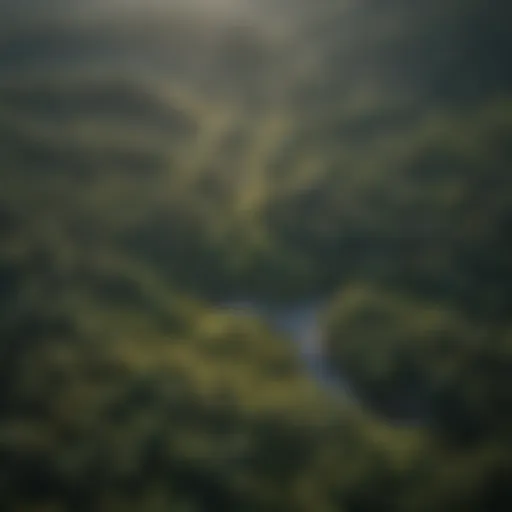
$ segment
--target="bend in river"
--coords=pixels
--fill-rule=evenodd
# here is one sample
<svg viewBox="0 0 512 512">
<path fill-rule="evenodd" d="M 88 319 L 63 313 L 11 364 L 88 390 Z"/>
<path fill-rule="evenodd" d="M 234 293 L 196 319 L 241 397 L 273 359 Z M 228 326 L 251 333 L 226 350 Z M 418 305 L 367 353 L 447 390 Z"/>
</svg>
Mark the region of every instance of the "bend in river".
<svg viewBox="0 0 512 512">
<path fill-rule="evenodd" d="M 272 328 L 289 338 L 295 345 L 305 367 L 310 376 L 323 387 L 347 398 L 353 395 L 351 388 L 343 378 L 332 369 L 328 355 L 325 350 L 322 330 L 319 317 L 324 303 L 318 300 L 311 300 L 288 304 L 272 304 L 252 299 L 223 300 L 218 306 L 232 312 L 257 317 L 266 323 Z"/>
</svg>

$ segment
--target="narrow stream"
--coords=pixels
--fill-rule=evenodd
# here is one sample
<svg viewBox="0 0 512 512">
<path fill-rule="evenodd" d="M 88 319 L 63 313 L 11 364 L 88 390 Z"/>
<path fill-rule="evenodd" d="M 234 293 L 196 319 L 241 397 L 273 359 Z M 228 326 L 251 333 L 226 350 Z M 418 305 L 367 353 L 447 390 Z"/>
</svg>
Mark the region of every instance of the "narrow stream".
<svg viewBox="0 0 512 512">
<path fill-rule="evenodd" d="M 222 302 L 221 307 L 236 313 L 255 316 L 268 323 L 270 327 L 283 334 L 293 342 L 309 375 L 324 388 L 348 398 L 353 396 L 349 385 L 342 377 L 333 370 L 325 350 L 319 318 L 323 303 L 319 301 L 312 301 L 281 305 L 272 305 L 247 299 Z"/>
<path fill-rule="evenodd" d="M 338 372 L 333 369 L 328 355 L 325 349 L 320 319 L 320 315 L 323 308 L 324 302 L 320 301 L 304 301 L 299 303 L 274 305 L 250 299 L 227 301 L 223 302 L 218 306 L 232 312 L 256 317 L 265 322 L 276 331 L 282 334 L 294 344 L 301 359 L 305 369 L 311 378 L 336 399 L 362 405 L 364 402 L 348 381 Z M 415 426 L 425 423 L 429 419 L 429 402 L 420 396 L 411 396 L 410 390 L 406 390 L 402 396 L 398 396 L 395 406 L 384 406 L 377 409 L 377 413 L 393 424 Z M 371 409 L 376 410 L 374 406 L 367 404 Z"/>
</svg>

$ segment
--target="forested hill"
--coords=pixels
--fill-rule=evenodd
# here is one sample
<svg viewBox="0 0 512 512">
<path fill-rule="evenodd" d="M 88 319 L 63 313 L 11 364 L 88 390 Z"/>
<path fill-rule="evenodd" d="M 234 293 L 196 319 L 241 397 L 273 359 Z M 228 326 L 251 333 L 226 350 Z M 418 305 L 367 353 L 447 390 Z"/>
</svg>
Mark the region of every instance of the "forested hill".
<svg viewBox="0 0 512 512">
<path fill-rule="evenodd" d="M 512 347 L 510 315 L 512 284 L 512 174 L 512 82 L 508 4 L 503 1 L 319 0 L 69 1 L 4 0 L 0 5 L 0 367 L 0 491 L 4 510 L 205 511 L 508 511 L 512 502 L 507 477 L 512 465 Z M 363 398 L 361 406 L 333 403 L 304 371 L 293 348 L 268 326 L 215 308 L 217 303 L 245 296 L 274 305 L 321 297 L 330 302 L 323 315 L 325 341 L 333 363 Z"/>
</svg>

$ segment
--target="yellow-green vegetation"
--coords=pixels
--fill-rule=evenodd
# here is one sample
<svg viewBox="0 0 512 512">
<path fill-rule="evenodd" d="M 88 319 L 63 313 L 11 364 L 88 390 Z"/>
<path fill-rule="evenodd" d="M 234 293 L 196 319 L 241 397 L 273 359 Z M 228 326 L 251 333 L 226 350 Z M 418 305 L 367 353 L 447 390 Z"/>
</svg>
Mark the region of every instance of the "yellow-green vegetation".
<svg viewBox="0 0 512 512">
<path fill-rule="evenodd" d="M 5 511 L 276 512 L 495 512 L 511 510 L 512 436 L 512 245 L 510 237 L 512 206 L 512 77 L 508 63 L 511 41 L 505 1 L 491 9 L 484 1 L 314 0 L 147 2 L 48 0 L 43 13 L 34 0 L 4 0 L 0 6 L 0 506 Z M 328 297 L 322 318 L 328 355 L 356 396 L 357 404 L 328 392 L 308 374 L 291 342 L 258 320 L 217 306 L 239 296 L 271 305 Z"/>
</svg>

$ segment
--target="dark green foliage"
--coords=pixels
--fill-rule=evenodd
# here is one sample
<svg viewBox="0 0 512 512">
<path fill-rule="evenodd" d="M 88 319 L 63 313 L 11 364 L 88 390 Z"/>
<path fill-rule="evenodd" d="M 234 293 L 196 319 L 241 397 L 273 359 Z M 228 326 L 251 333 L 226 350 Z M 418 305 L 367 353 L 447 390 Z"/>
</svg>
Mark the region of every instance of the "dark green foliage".
<svg viewBox="0 0 512 512">
<path fill-rule="evenodd" d="M 216 2 L 172 2 L 164 13 L 158 1 L 123 10 L 113 2 L 47 2 L 44 12 L 28 0 L 0 5 L 0 503 L 3 511 L 101 511 L 478 512 L 509 511 L 512 450 L 512 328 L 510 321 L 512 246 L 509 235 L 512 221 L 512 115 L 509 19 L 505 2 L 449 1 L 284 1 L 236 3 L 223 14 Z M 273 304 L 322 296 L 330 297 L 324 318 L 326 348 L 334 365 L 353 387 L 358 403 L 334 399 L 307 375 L 292 345 L 257 320 L 220 311 L 215 303 L 243 296 Z"/>
</svg>

